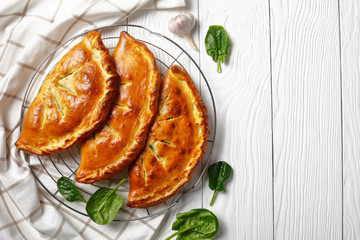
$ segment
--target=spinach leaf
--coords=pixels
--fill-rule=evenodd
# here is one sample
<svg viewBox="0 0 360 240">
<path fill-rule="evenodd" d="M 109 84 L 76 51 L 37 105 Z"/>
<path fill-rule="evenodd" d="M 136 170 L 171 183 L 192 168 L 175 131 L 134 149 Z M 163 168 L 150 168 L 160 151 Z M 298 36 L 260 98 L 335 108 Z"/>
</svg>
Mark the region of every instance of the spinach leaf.
<svg viewBox="0 0 360 240">
<path fill-rule="evenodd" d="M 232 170 L 231 166 L 227 163 L 223 161 L 219 161 L 211 165 L 208 169 L 209 187 L 211 190 L 215 190 L 211 200 L 210 205 L 211 206 L 212 206 L 215 198 L 216 193 L 224 190 L 224 182 L 230 177 Z"/>
<path fill-rule="evenodd" d="M 178 240 L 199 240 L 212 239 L 215 235 L 218 230 L 219 226 L 217 218 L 212 212 L 206 209 L 194 209 L 184 213 L 180 213 L 176 214 L 176 220 L 172 226 L 172 230 L 179 230 L 167 238 L 165 239 L 168 240 L 176 236 Z"/>
<path fill-rule="evenodd" d="M 223 63 L 228 55 L 229 55 L 230 49 L 230 41 L 228 36 L 225 30 L 222 26 L 214 25 L 213 25 L 209 27 L 209 28 L 205 38 L 205 44 L 206 50 L 208 55 L 212 57 L 213 61 L 217 63 L 217 72 L 220 73 L 221 71 L 220 62 Z"/>
<path fill-rule="evenodd" d="M 71 179 L 64 177 L 62 177 L 58 179 L 57 183 L 57 187 L 60 194 L 68 201 L 73 202 L 77 200 L 80 200 L 86 203 L 86 201 L 81 194 L 74 184 Z"/>
<path fill-rule="evenodd" d="M 96 223 L 100 225 L 104 225 L 109 223 L 109 222 L 113 221 L 120 209 L 123 203 L 123 198 L 119 195 L 115 193 L 116 189 L 127 179 L 122 179 L 118 184 L 113 190 L 103 187 L 97 190 L 90 198 L 86 206 L 86 210 L 90 218 Z"/>
</svg>

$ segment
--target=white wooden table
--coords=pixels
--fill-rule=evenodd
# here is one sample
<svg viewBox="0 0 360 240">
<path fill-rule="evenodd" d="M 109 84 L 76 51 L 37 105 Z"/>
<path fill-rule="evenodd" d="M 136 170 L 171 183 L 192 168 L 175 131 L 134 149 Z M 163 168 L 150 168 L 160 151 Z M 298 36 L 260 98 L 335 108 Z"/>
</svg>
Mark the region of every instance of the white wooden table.
<svg viewBox="0 0 360 240">
<path fill-rule="evenodd" d="M 251 0 L 199 0 L 188 2 L 188 10 L 199 20 L 192 34 L 201 51 L 195 52 L 180 38 L 170 33 L 167 28 L 168 20 L 184 10 L 162 11 L 141 11 L 127 19 L 128 23 L 142 25 L 169 37 L 182 45 L 199 64 L 210 84 L 215 98 L 218 117 L 217 138 L 212 161 L 225 160 L 233 166 L 233 175 L 226 187 L 226 191 L 218 194 L 213 208 L 208 206 L 212 193 L 207 186 L 208 182 L 205 177 L 202 188 L 185 196 L 178 208 L 173 210 L 155 239 L 163 239 L 170 234 L 175 212 L 183 212 L 193 208 L 206 207 L 219 216 L 220 228 L 217 239 L 360 239 L 360 0 Z M 221 74 L 216 74 L 216 65 L 205 52 L 204 39 L 209 25 L 224 25 L 230 37 L 232 45 L 231 52 Z"/>
</svg>

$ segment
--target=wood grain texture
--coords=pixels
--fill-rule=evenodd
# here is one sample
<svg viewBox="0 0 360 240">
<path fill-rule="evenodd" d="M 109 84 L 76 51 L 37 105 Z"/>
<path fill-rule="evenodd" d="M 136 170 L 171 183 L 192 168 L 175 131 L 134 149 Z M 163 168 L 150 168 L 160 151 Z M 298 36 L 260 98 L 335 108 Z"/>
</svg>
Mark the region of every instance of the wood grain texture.
<svg viewBox="0 0 360 240">
<path fill-rule="evenodd" d="M 168 11 L 140 11 L 128 19 L 128 23 L 142 25 L 167 36 L 181 45 L 199 64 L 211 86 L 216 102 L 218 121 L 216 142 L 212 162 L 224 160 L 233 165 L 233 174 L 224 192 L 218 193 L 213 207 L 208 207 L 212 194 L 208 187 L 207 177 L 203 178 L 202 185 L 189 194 L 173 209 L 169 211 L 153 239 L 163 239 L 171 234 L 171 226 L 177 212 L 184 212 L 193 208 L 206 207 L 217 215 L 221 226 L 216 239 L 342 239 L 360 239 L 360 193 L 357 182 L 360 176 L 359 156 L 360 122 L 360 83 L 360 6 L 357 0 L 340 0 L 340 30 L 338 0 L 324 1 L 310 0 L 294 1 L 267 0 L 241 1 L 198 0 L 187 2 L 187 8 Z M 224 25 L 230 37 L 232 48 L 228 61 L 223 65 L 221 74 L 216 74 L 216 65 L 205 52 L 204 39 L 209 25 Z M 181 38 L 170 33 L 167 28 L 167 21 L 182 11 L 191 11 L 199 21 L 192 35 L 200 51 L 195 53 Z M 195 71 L 180 56 L 179 61 L 190 68 L 190 75 Z M 340 32 L 341 36 L 342 63 L 340 61 Z M 198 88 L 203 92 L 205 87 L 196 82 Z"/>
<path fill-rule="evenodd" d="M 310 0 L 298 1 L 294 0 L 288 1 L 272 0 L 270 5 L 271 17 L 273 99 L 274 109 L 273 115 L 274 127 L 274 239 L 342 239 L 342 195 L 341 102 L 338 12 L 337 0 L 319 1 Z"/>
<path fill-rule="evenodd" d="M 222 1 L 210 0 L 199 0 L 200 32 L 200 64 L 208 79 L 214 93 L 217 108 L 218 124 L 215 150 L 212 161 L 227 161 L 233 168 L 233 173 L 223 192 L 217 194 L 213 207 L 208 207 L 213 193 L 208 187 L 208 180 L 204 180 L 204 198 L 203 206 L 214 212 L 219 217 L 220 229 L 216 239 L 272 239 L 273 234 L 272 215 L 272 165 L 271 132 L 271 104 L 270 59 L 268 1 L 264 0 L 249 1 L 245 0 Z M 222 65 L 222 74 L 217 74 L 216 65 L 205 51 L 204 40 L 210 25 L 220 25 L 224 26 L 231 40 L 231 52 L 226 63 Z"/>
<path fill-rule="evenodd" d="M 340 18 L 342 63 L 343 117 L 343 142 L 344 146 L 343 155 L 343 169 L 344 173 L 343 186 L 343 197 L 344 217 L 343 221 L 344 227 L 344 239 L 360 239 L 360 190 L 359 186 L 360 172 L 360 82 L 360 2 L 357 0 L 340 1 Z"/>
</svg>

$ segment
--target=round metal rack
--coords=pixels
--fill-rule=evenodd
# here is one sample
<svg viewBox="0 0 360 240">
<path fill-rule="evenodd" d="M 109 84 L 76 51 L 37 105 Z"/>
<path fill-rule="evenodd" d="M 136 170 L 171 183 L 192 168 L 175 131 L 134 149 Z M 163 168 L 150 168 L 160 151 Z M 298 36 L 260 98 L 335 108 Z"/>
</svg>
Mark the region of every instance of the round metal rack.
<svg viewBox="0 0 360 240">
<path fill-rule="evenodd" d="M 71 47 L 80 42 L 83 36 L 90 31 L 94 30 L 100 32 L 105 45 L 111 53 L 116 45 L 121 31 L 127 31 L 138 40 L 146 44 L 155 57 L 162 77 L 172 64 L 176 64 L 185 69 L 192 78 L 200 93 L 208 110 L 208 115 L 210 134 L 208 138 L 208 144 L 207 151 L 199 167 L 189 182 L 183 186 L 180 192 L 166 202 L 156 206 L 144 209 L 135 209 L 128 208 L 125 203 L 114 221 L 130 221 L 139 220 L 159 215 L 165 212 L 170 208 L 176 205 L 186 193 L 196 188 L 201 180 L 208 166 L 215 142 L 216 130 L 216 109 L 212 91 L 206 78 L 196 62 L 182 47 L 172 40 L 161 34 L 152 31 L 142 26 L 134 25 L 125 25 L 119 24 L 93 29 L 77 35 L 58 46 L 42 61 L 32 77 L 30 82 L 25 92 L 20 119 L 21 127 L 28 108 L 31 102 L 34 98 L 47 74 L 52 70 L 58 61 Z M 82 215 L 87 216 L 84 203 L 80 201 L 74 202 L 67 202 L 58 192 L 56 186 L 57 179 L 63 176 L 73 179 L 80 162 L 80 147 L 76 145 L 68 150 L 60 153 L 42 157 L 28 154 L 24 154 L 27 161 L 33 174 L 41 186 L 58 201 L 68 208 Z M 75 183 L 86 199 L 100 187 L 114 187 L 122 178 L 127 176 L 127 170 L 109 180 L 105 180 L 92 184 L 83 184 Z M 121 195 L 126 199 L 128 188 L 127 181 L 123 185 L 118 188 L 117 193 Z"/>
</svg>

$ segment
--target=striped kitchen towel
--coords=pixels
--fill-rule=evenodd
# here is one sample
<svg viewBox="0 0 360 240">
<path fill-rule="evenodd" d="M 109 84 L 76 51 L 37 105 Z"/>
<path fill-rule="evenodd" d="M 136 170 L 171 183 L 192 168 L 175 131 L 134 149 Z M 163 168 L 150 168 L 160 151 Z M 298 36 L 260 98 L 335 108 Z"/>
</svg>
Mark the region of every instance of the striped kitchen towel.
<svg viewBox="0 0 360 240">
<path fill-rule="evenodd" d="M 20 133 L 20 113 L 26 89 L 40 62 L 54 49 L 68 39 L 89 29 L 123 22 L 128 16 L 141 8 L 158 9 L 164 9 L 185 6 L 184 0 L 98 0 L 94 1 L 86 0 L 16 0 L 12 1 L 3 1 L 0 5 L 0 135 L 0 143 L 0 239 L 145 239 L 150 239 L 162 221 L 163 215 L 138 221 L 114 222 L 104 226 L 97 225 L 86 216 L 77 213 L 62 204 L 40 186 L 31 171 L 22 152 L 17 150 L 14 144 Z M 138 210 L 122 211 L 130 218 L 136 217 Z M 35 170 L 37 175 L 47 177 L 48 173 L 41 167 Z"/>
</svg>

